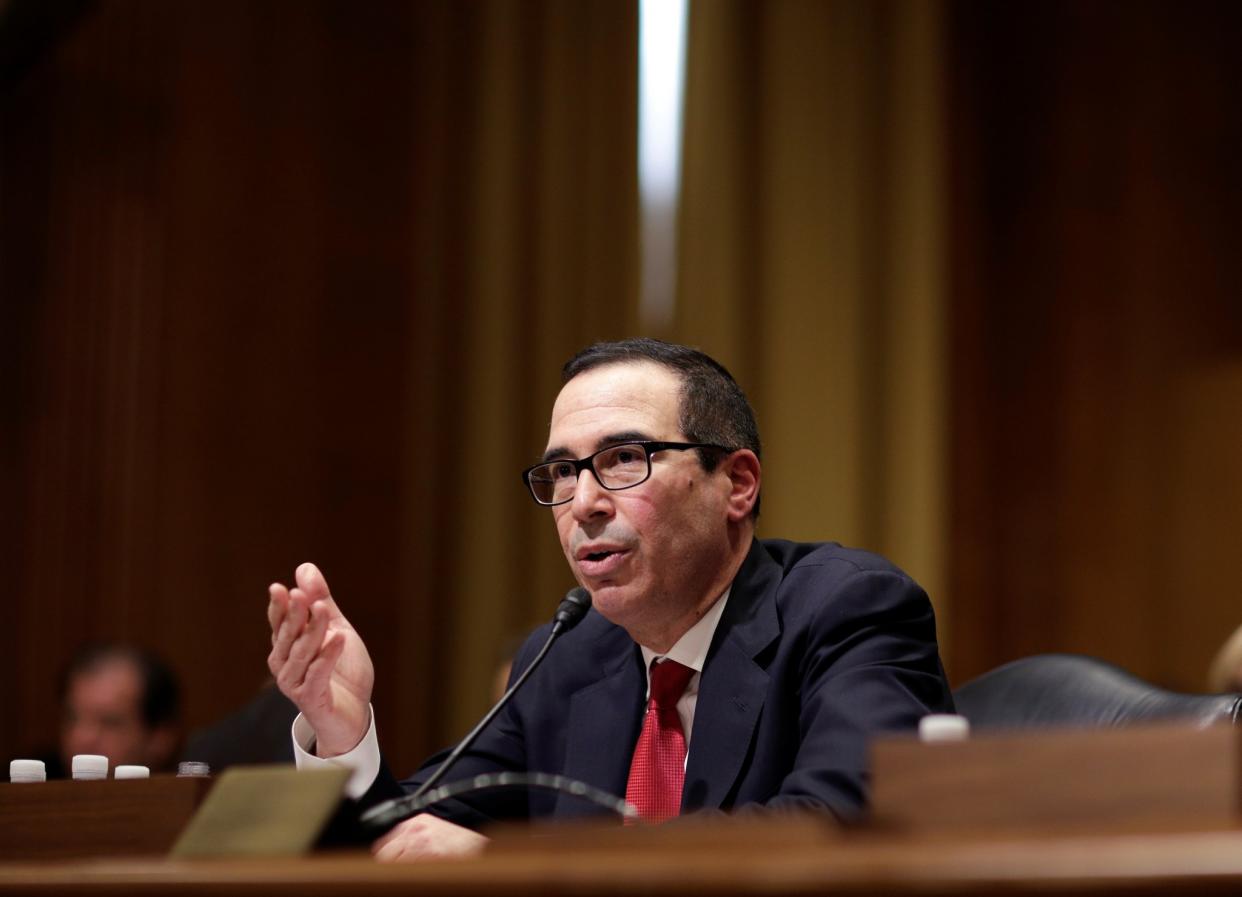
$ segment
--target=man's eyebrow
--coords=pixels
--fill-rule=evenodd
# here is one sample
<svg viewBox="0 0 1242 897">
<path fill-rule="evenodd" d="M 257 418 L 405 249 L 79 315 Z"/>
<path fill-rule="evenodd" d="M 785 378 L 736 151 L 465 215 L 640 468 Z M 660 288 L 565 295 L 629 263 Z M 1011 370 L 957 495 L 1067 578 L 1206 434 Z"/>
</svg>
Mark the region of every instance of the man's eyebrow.
<svg viewBox="0 0 1242 897">
<path fill-rule="evenodd" d="M 541 459 L 540 463 L 546 463 L 550 461 L 561 459 L 572 458 L 571 452 L 566 447 L 551 447 L 546 450 Z"/>
<path fill-rule="evenodd" d="M 595 450 L 598 451 L 609 446 L 635 442 L 650 441 L 652 438 L 650 434 L 642 431 L 633 430 L 635 431 L 625 431 L 608 435 L 598 440 L 595 446 Z"/>
<path fill-rule="evenodd" d="M 635 430 L 615 433 L 603 437 L 596 442 L 594 450 L 599 451 L 609 446 L 635 442 L 650 441 L 652 437 L 649 433 Z M 547 448 L 542 458 L 541 463 L 570 458 L 574 457 L 572 453 L 568 448 L 561 446 Z"/>
</svg>

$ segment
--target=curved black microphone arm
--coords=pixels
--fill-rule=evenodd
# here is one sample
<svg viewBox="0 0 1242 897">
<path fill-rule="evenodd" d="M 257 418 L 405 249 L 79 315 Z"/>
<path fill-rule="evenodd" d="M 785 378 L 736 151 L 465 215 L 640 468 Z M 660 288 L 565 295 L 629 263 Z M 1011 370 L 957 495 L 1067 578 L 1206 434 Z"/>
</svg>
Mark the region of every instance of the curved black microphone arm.
<svg viewBox="0 0 1242 897">
<path fill-rule="evenodd" d="M 385 802 L 363 814 L 361 821 L 366 828 L 385 828 L 416 814 L 435 801 L 419 802 L 437 784 L 505 706 L 540 664 L 557 638 L 575 626 L 591 607 L 591 597 L 585 588 L 576 587 L 568 592 L 555 613 L 550 633 L 537 655 L 486 715 L 462 740 L 429 778 L 413 794 Z"/>
<path fill-rule="evenodd" d="M 427 792 L 421 796 L 414 795 L 384 804 L 361 817 L 363 824 L 376 832 L 383 831 L 439 802 L 452 798 L 478 793 L 516 788 L 549 790 L 577 797 L 629 820 L 640 820 L 641 816 L 633 805 L 621 798 L 581 781 L 564 776 L 538 772 L 531 773 L 501 772 L 483 774 L 444 785 Z"/>
<path fill-rule="evenodd" d="M 466 750 L 471 746 L 481 733 L 506 705 L 511 697 L 525 682 L 543 659 L 560 633 L 554 628 L 534 659 L 502 697 L 482 719 L 454 749 L 450 755 L 442 762 L 433 775 L 410 796 L 410 800 L 416 800 L 426 793 L 438 783 Z"/>
</svg>

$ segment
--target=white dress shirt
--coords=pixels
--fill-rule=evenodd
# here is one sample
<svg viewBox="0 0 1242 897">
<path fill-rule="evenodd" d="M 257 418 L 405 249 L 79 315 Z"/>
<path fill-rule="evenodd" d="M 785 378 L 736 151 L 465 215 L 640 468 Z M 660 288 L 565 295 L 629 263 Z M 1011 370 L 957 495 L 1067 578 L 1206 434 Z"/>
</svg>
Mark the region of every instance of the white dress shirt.
<svg viewBox="0 0 1242 897">
<path fill-rule="evenodd" d="M 681 722 L 686 743 L 688 755 L 701 675 L 707 654 L 730 592 L 731 586 L 696 624 L 681 637 L 665 655 L 660 655 L 645 646 L 640 646 L 647 677 L 647 687 L 646 698 L 650 696 L 651 661 L 673 660 L 695 671 L 688 683 L 685 691 L 676 706 Z"/>
</svg>

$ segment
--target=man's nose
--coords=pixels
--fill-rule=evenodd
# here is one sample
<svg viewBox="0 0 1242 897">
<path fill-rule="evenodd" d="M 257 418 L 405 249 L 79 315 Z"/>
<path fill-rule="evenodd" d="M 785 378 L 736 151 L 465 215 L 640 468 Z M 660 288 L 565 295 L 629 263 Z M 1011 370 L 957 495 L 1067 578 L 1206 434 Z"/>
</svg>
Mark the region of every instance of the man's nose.
<svg viewBox="0 0 1242 897">
<path fill-rule="evenodd" d="M 602 487 L 592 469 L 585 469 L 579 472 L 572 502 L 573 517 L 581 521 L 585 521 L 611 515 L 614 509 L 610 492 Z"/>
</svg>

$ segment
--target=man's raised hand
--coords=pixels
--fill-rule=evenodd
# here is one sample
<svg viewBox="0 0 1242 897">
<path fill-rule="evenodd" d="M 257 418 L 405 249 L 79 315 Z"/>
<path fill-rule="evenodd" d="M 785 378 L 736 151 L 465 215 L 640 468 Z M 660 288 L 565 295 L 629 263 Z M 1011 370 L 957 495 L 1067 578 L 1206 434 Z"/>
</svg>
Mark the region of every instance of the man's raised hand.
<svg viewBox="0 0 1242 897">
<path fill-rule="evenodd" d="M 375 670 L 364 643 L 335 604 L 324 578 L 316 566 L 305 562 L 295 570 L 295 588 L 289 589 L 277 582 L 269 587 L 268 619 L 272 632 L 272 648 L 267 663 L 282 693 L 294 702 L 316 733 L 316 754 L 327 758 L 351 751 L 365 735 L 370 724 L 369 709 Z"/>
</svg>

